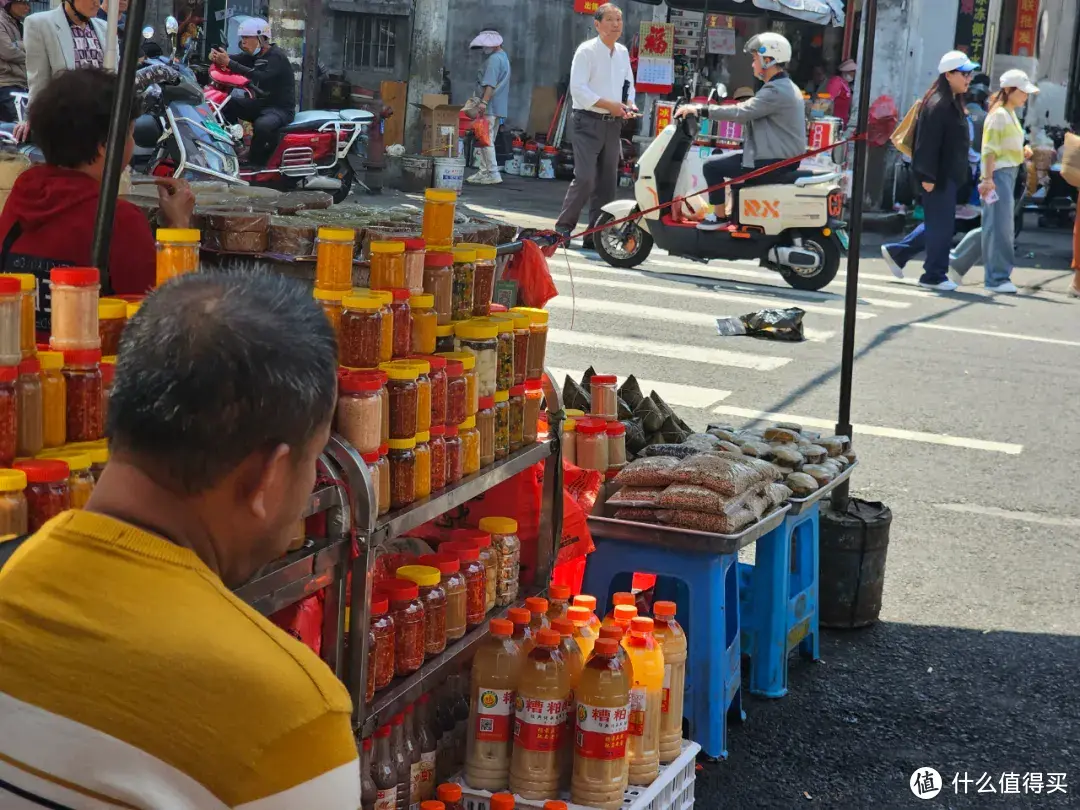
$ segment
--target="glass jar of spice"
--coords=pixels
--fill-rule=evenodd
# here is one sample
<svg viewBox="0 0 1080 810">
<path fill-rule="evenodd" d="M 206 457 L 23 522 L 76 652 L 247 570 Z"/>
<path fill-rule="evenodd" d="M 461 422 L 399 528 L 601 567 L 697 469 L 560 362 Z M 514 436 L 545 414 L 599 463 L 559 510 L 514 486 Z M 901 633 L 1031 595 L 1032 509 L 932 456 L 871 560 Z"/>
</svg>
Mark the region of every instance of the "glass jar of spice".
<svg viewBox="0 0 1080 810">
<path fill-rule="evenodd" d="M 342 344 L 341 326 L 343 311 L 343 300 L 350 295 L 350 291 L 340 290 L 324 290 L 315 286 L 313 293 L 313 297 L 323 310 L 339 341 L 339 351 L 344 357 L 344 348 Z"/>
<path fill-rule="evenodd" d="M 22 302 L 21 283 L 19 279 L 10 275 L 0 276 L 0 365 L 9 366 L 16 366 L 22 358 L 21 339 L 20 331 Z"/>
<path fill-rule="evenodd" d="M 375 644 L 369 649 L 368 665 L 374 672 L 374 689 L 378 691 L 388 686 L 393 679 L 395 668 L 395 629 L 393 617 L 389 614 L 389 598 L 384 595 L 373 595 L 370 610 L 370 628 L 375 638 Z"/>
<path fill-rule="evenodd" d="M 509 447 L 511 452 L 518 450 L 523 446 L 525 393 L 524 385 L 519 386 L 515 385 L 509 390 Z"/>
<path fill-rule="evenodd" d="M 495 461 L 495 420 L 494 397 L 480 397 L 479 409 L 475 418 L 480 440 L 479 447 L 479 462 L 481 467 L 487 467 Z"/>
<path fill-rule="evenodd" d="M 381 321 L 380 326 L 380 362 L 388 362 L 392 359 L 393 341 L 393 314 L 391 307 L 393 300 L 392 293 L 387 290 L 377 290 L 364 289 L 355 291 L 365 296 L 376 299 L 380 304 Z"/>
<path fill-rule="evenodd" d="M 103 382 L 100 368 L 101 352 L 97 349 L 66 351 L 63 373 L 66 383 L 67 409 L 66 432 L 68 442 L 94 441 L 103 437 Z"/>
<path fill-rule="evenodd" d="M 372 488 L 374 493 L 377 515 L 381 516 L 389 512 L 389 480 L 383 481 L 382 470 L 380 462 L 382 457 L 379 450 L 368 453 L 363 453 L 362 457 L 365 463 L 372 482 Z"/>
<path fill-rule="evenodd" d="M 0 368 L 0 466 L 9 467 L 17 454 L 18 432 L 18 395 L 16 386 L 19 374 L 17 366 L 5 366 Z"/>
<path fill-rule="evenodd" d="M 104 356 L 114 356 L 118 354 L 121 336 L 127 321 L 127 302 L 120 299 L 110 298 L 101 298 L 98 303 L 98 326 L 100 347 Z"/>
<path fill-rule="evenodd" d="M 37 455 L 43 449 L 43 400 L 39 361 L 35 356 L 22 360 L 18 365 L 18 379 L 16 385 L 18 398 L 17 423 L 17 455 L 21 457 L 31 457 Z"/>
<path fill-rule="evenodd" d="M 426 189 L 425 196 L 422 224 L 423 237 L 428 245 L 450 245 L 453 241 L 453 232 L 457 194 L 454 190 L 446 189 Z"/>
<path fill-rule="evenodd" d="M 16 535 L 20 536 L 28 533 L 28 506 L 25 491 L 28 482 L 25 472 L 18 470 L 0 469 L 0 536 Z"/>
<path fill-rule="evenodd" d="M 462 469 L 463 475 L 470 475 L 479 471 L 480 464 L 480 440 L 479 433 L 475 425 L 475 417 L 469 416 L 457 427 L 462 447 Z"/>
<path fill-rule="evenodd" d="M 200 233 L 198 229 L 180 228 L 161 228 L 156 231 L 156 287 L 177 276 L 193 272 L 198 268 L 200 251 Z M 105 351 L 106 355 L 117 353 Z"/>
<path fill-rule="evenodd" d="M 590 415 L 608 421 L 614 421 L 618 418 L 617 397 L 617 375 L 593 375 L 590 380 L 590 388 L 591 402 Z"/>
<path fill-rule="evenodd" d="M 361 454 L 377 451 L 382 442 L 382 401 L 381 394 L 383 387 L 380 377 L 353 372 L 345 375 L 339 379 L 339 395 L 336 414 L 336 429 L 349 444 Z"/>
<path fill-rule="evenodd" d="M 401 288 L 391 290 L 393 298 L 391 309 L 393 318 L 392 357 L 397 358 L 403 358 L 411 354 L 412 336 L 411 312 L 409 302 L 409 290 Z"/>
<path fill-rule="evenodd" d="M 430 436 L 429 430 L 417 432 L 416 445 L 414 451 L 416 460 L 414 477 L 415 495 L 417 500 L 428 497 L 431 492 L 431 459 Z"/>
<path fill-rule="evenodd" d="M 429 432 L 429 446 L 431 455 L 430 464 L 430 491 L 434 492 L 443 488 L 446 484 L 447 469 L 446 464 L 446 447 L 444 435 L 444 427 L 440 425 L 433 425 Z"/>
<path fill-rule="evenodd" d="M 563 430 L 561 450 L 563 459 L 567 462 L 573 465 L 577 466 L 576 453 L 576 418 L 566 418 L 563 423 Z"/>
<path fill-rule="evenodd" d="M 416 462 L 415 447 L 416 443 L 415 436 L 407 439 L 397 439 L 391 438 L 388 443 L 388 457 L 390 469 L 390 506 L 392 510 L 400 509 L 413 503 L 416 497 L 415 487 Z"/>
<path fill-rule="evenodd" d="M 374 290 L 393 290 L 405 287 L 405 246 L 403 241 L 371 241 L 369 245 L 370 265 L 370 288 Z"/>
<path fill-rule="evenodd" d="M 51 328 L 50 347 L 55 350 L 75 350 L 100 348 L 98 320 L 99 272 L 94 268 L 60 268 L 50 271 L 51 287 Z M 3 318 L 0 318 L 0 364 L 6 364 L 7 351 L 3 333 Z M 0 310 L 3 306 L 3 296 L 0 296 Z M 18 335 L 17 324 L 15 334 L 17 343 Z"/>
<path fill-rule="evenodd" d="M 2 276 L 18 279 L 20 286 L 19 300 L 20 304 L 19 325 L 21 354 L 23 358 L 35 355 L 37 350 L 36 343 L 36 318 L 37 278 L 33 273 L 10 273 Z"/>
<path fill-rule="evenodd" d="M 544 370 L 549 316 L 547 311 L 542 309 L 521 307 L 511 311 L 526 314 L 530 317 L 530 336 L 526 370 L 526 379 L 537 379 L 541 377 Z"/>
<path fill-rule="evenodd" d="M 474 357 L 478 383 L 478 397 L 492 396 L 496 389 L 497 369 L 498 325 L 487 321 L 471 320 L 454 325 L 458 352 L 470 354 Z"/>
<path fill-rule="evenodd" d="M 460 571 L 460 563 L 456 555 L 449 553 L 438 553 L 420 556 L 417 562 L 422 566 L 429 566 L 437 569 L 440 573 L 440 585 L 446 596 L 446 637 L 448 641 L 460 639 L 466 632 L 467 601 L 466 594 L 466 582 L 464 576 Z"/>
<path fill-rule="evenodd" d="M 32 459 L 13 463 L 14 468 L 25 473 L 28 482 L 25 491 L 28 508 L 28 532 L 32 533 L 37 531 L 49 520 L 70 508 L 70 495 L 68 483 L 70 472 L 68 464 L 64 461 L 56 459 Z"/>
<path fill-rule="evenodd" d="M 418 388 L 417 383 L 419 369 L 408 361 L 383 363 L 380 368 L 388 377 L 387 388 L 390 416 L 389 439 L 412 439 L 417 431 Z"/>
<path fill-rule="evenodd" d="M 477 626 L 483 622 L 486 612 L 486 569 L 479 560 L 480 548 L 475 543 L 468 541 L 451 541 L 440 545 L 439 549 L 440 553 L 451 553 L 457 556 L 466 585 L 466 622 L 468 629 Z"/>
<path fill-rule="evenodd" d="M 474 305 L 472 313 L 474 317 L 485 317 L 490 315 L 495 280 L 497 249 L 491 245 L 471 243 L 459 243 L 458 247 L 463 247 L 475 250 L 476 256 L 474 267 L 473 296 Z"/>
<path fill-rule="evenodd" d="M 445 418 L 443 423 L 456 425 L 463 421 L 467 414 L 467 382 L 463 368 L 463 362 L 456 360 L 446 360 L 447 386 L 447 398 Z"/>
<path fill-rule="evenodd" d="M 69 450 L 41 457 L 58 459 L 67 463 L 70 470 L 68 481 L 70 509 L 80 509 L 84 508 L 92 493 L 96 483 L 91 470 L 92 463 L 89 453 Z"/>
<path fill-rule="evenodd" d="M 494 455 L 496 459 L 503 459 L 509 454 L 510 450 L 509 438 L 510 434 L 510 414 L 509 391 L 496 391 L 492 399 L 494 407 Z"/>
<path fill-rule="evenodd" d="M 411 581 L 417 584 L 419 600 L 424 603 L 425 615 L 425 654 L 429 657 L 440 654 L 445 649 L 447 641 L 446 626 L 447 596 L 441 585 L 441 574 L 437 568 L 423 565 L 407 565 L 396 569 L 397 578 Z"/>
<path fill-rule="evenodd" d="M 414 582 L 397 578 L 384 581 L 380 587 L 388 596 L 391 615 L 394 621 L 395 637 L 395 675 L 406 676 L 418 670 L 423 662 L 425 654 L 425 608 L 419 597 L 419 589 Z"/>
<path fill-rule="evenodd" d="M 444 427 L 444 434 L 446 449 L 446 485 L 456 484 L 463 476 L 463 455 L 462 442 L 458 432 L 458 426 L 449 424 Z"/>
<path fill-rule="evenodd" d="M 453 294 L 451 310 L 452 321 L 460 321 L 472 318 L 476 251 L 468 248 L 456 247 L 453 250 Z"/>
<path fill-rule="evenodd" d="M 429 430 L 431 425 L 432 395 L 432 386 L 430 376 L 430 362 L 425 358 L 412 356 L 405 360 L 415 366 L 418 372 L 417 383 L 418 388 L 417 423 L 417 432 Z"/>
<path fill-rule="evenodd" d="M 102 378 L 102 418 L 103 430 L 106 423 L 111 393 L 115 381 L 116 365 L 116 356 L 110 357 L 103 357 L 100 366 Z"/>
<path fill-rule="evenodd" d="M 374 297 L 347 295 L 341 300 L 342 310 L 340 318 L 339 347 L 341 364 L 352 368 L 376 368 L 382 360 L 382 321 L 381 302 Z M 316 295 L 323 291 L 316 289 Z"/>
<path fill-rule="evenodd" d="M 524 386 L 524 403 L 522 441 L 524 445 L 535 443 L 538 437 L 538 428 L 541 410 L 541 403 L 543 396 L 543 387 L 542 380 L 536 379 L 529 379 Z"/>
<path fill-rule="evenodd" d="M 434 296 L 427 294 L 412 294 L 409 300 L 409 304 L 411 312 L 411 353 L 421 355 L 433 354 L 436 350 L 436 341 L 437 315 L 434 309 Z"/>
<path fill-rule="evenodd" d="M 352 266 L 355 247 L 356 233 L 353 229 L 341 228 L 319 227 L 316 242 L 316 277 L 315 286 L 321 289 L 347 291 L 352 288 Z"/>
<path fill-rule="evenodd" d="M 437 325 L 435 332 L 436 337 L 435 346 L 435 353 L 441 354 L 455 351 L 454 325 L 451 323 Z"/>
<path fill-rule="evenodd" d="M 439 325 L 450 325 L 452 318 L 453 284 L 453 254 L 448 252 L 428 252 L 425 257 L 423 290 L 434 297 L 434 307 Z"/>
<path fill-rule="evenodd" d="M 431 393 L 430 426 L 445 424 L 447 404 L 447 377 L 446 370 L 447 362 L 444 357 L 428 355 L 423 358 L 428 362 L 430 371 L 428 375 L 431 386 Z"/>
<path fill-rule="evenodd" d="M 606 426 L 606 433 L 608 444 L 608 466 L 607 473 L 610 478 L 626 465 L 627 461 L 625 442 L 625 425 L 617 421 L 609 421 Z"/>
<path fill-rule="evenodd" d="M 410 238 L 404 240 L 404 265 L 405 281 L 404 285 L 413 296 L 424 292 L 423 284 L 425 261 L 425 253 L 426 243 L 423 238 Z"/>
<path fill-rule="evenodd" d="M 460 362 L 466 385 L 466 393 L 465 416 L 474 415 L 478 409 L 479 394 L 478 377 L 476 366 L 476 359 L 474 355 L 464 350 L 440 354 L 449 361 L 454 360 Z M 448 413 L 448 422 L 452 421 Z"/>
<path fill-rule="evenodd" d="M 520 571 L 520 541 L 517 535 L 518 529 L 517 521 L 511 518 L 491 516 L 483 518 L 478 523 L 480 531 L 488 533 L 491 538 L 492 547 L 498 555 L 497 604 L 503 606 L 511 604 L 516 601 L 518 594 L 518 582 Z"/>
<path fill-rule="evenodd" d="M 504 314 L 513 318 L 514 326 L 514 384 L 520 385 L 524 383 L 526 376 L 530 335 L 530 320 L 527 313 L 512 310 Z"/>
<path fill-rule="evenodd" d="M 597 470 L 602 474 L 606 474 L 609 464 L 608 454 L 607 423 L 600 419 L 589 417 L 576 419 L 576 454 L 577 466 L 583 469 Z"/>
<path fill-rule="evenodd" d="M 475 544 L 480 550 L 479 560 L 485 569 L 485 611 L 490 611 L 495 605 L 499 562 L 497 553 L 492 547 L 490 535 L 486 532 L 478 529 L 458 529 L 451 532 L 450 539 L 454 542 L 463 542 Z"/>
<path fill-rule="evenodd" d="M 499 313 L 489 317 L 488 321 L 496 324 L 498 330 L 497 337 L 496 366 L 496 390 L 508 390 L 514 383 L 514 317 Z"/>
</svg>

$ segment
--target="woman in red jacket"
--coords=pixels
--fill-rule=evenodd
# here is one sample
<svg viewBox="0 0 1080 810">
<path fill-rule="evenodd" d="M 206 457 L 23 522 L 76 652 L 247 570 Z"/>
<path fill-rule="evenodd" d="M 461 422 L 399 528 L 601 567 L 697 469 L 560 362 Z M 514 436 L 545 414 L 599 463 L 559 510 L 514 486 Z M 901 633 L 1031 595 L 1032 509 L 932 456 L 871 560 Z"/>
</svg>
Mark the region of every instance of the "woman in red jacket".
<svg viewBox="0 0 1080 810">
<path fill-rule="evenodd" d="M 61 73 L 33 100 L 30 115 L 32 140 L 41 150 L 47 162 L 24 171 L 16 180 L 0 218 L 3 268 L 8 271 L 33 272 L 45 283 L 51 266 L 89 266 L 112 106 L 117 87 L 115 74 L 98 68 L 85 68 Z M 155 284 L 155 240 L 145 216 L 130 202 L 117 200 L 109 258 L 109 289 L 102 294 L 146 294 Z M 161 221 L 168 227 L 189 228 L 195 199 L 186 181 L 158 177 Z M 133 150 L 132 125 L 128 129 L 124 158 L 126 166 Z"/>
</svg>

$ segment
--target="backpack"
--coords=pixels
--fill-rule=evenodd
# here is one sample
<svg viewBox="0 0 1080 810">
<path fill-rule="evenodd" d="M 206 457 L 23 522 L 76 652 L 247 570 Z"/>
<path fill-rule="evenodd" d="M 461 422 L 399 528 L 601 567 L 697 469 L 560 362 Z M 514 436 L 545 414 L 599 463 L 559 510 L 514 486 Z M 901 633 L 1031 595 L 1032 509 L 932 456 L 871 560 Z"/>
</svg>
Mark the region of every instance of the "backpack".
<svg viewBox="0 0 1080 810">
<path fill-rule="evenodd" d="M 921 100 L 914 103 L 892 134 L 890 139 L 896 149 L 910 159 L 912 155 L 915 143 L 916 124 L 922 104 Z"/>
</svg>

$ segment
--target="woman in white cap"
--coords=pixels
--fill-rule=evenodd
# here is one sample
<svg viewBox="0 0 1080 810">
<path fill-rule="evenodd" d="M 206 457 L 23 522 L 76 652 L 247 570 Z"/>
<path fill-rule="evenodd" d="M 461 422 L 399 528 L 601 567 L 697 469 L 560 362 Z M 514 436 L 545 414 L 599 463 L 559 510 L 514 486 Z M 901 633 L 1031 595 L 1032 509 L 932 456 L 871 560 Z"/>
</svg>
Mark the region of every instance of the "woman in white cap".
<svg viewBox="0 0 1080 810">
<path fill-rule="evenodd" d="M 487 29 L 477 35 L 470 44 L 470 49 L 482 49 L 486 59 L 477 75 L 476 96 L 479 100 L 479 114 L 487 119 L 490 137 L 490 146 L 481 148 L 479 153 L 480 163 L 479 171 L 468 178 L 468 182 L 478 184 L 500 184 L 502 180 L 496 157 L 495 140 L 500 125 L 508 114 L 509 83 L 511 71 L 509 59 L 502 47 L 503 38 L 496 30 Z"/>
<path fill-rule="evenodd" d="M 984 284 L 991 292 L 1015 294 L 1017 290 L 1010 278 L 1014 263 L 1014 219 L 1015 207 L 1014 192 L 1018 170 L 1030 151 L 1024 144 L 1024 131 L 1016 112 L 1027 103 L 1029 96 L 1040 92 L 1023 70 L 1016 69 L 1005 72 L 1000 79 L 1000 91 L 993 96 L 983 130 L 979 192 L 982 199 L 982 224 L 980 229 L 969 233 L 954 252 L 950 265 L 960 279 L 982 255 L 985 269 Z"/>
<path fill-rule="evenodd" d="M 851 111 L 852 93 L 852 83 L 854 82 L 858 64 L 853 59 L 847 59 L 839 65 L 838 74 L 831 77 L 825 87 L 825 91 L 833 100 L 833 115 L 841 120 L 846 127 Z"/>
<path fill-rule="evenodd" d="M 924 271 L 919 280 L 919 286 L 943 292 L 952 292 L 957 286 L 947 275 L 949 267 L 949 253 L 955 231 L 955 216 L 958 190 L 969 178 L 968 153 L 970 140 L 963 98 L 978 67 L 961 51 L 950 51 L 939 62 L 939 75 L 922 100 L 916 123 L 915 145 L 912 156 L 912 168 L 922 191 L 924 222 L 900 242 L 883 245 L 882 255 L 893 274 L 902 279 L 904 264 L 925 249 Z"/>
</svg>

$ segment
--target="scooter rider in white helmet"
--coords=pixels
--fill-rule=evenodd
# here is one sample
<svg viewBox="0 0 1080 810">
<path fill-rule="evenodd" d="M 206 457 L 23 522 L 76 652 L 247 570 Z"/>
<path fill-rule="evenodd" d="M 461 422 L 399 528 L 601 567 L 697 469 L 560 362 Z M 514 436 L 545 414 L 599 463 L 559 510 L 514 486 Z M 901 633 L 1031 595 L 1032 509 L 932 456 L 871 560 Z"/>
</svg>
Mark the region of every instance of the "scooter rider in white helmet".
<svg viewBox="0 0 1080 810">
<path fill-rule="evenodd" d="M 784 70 L 792 55 L 790 42 L 779 34 L 768 32 L 753 37 L 746 43 L 745 50 L 753 56 L 753 70 L 756 77 L 764 83 L 760 90 L 750 99 L 734 105 L 707 107 L 708 117 L 714 120 L 737 121 L 744 126 L 743 154 L 708 158 L 703 165 L 703 172 L 709 187 L 756 169 L 804 154 L 807 150 L 805 107 L 801 92 Z M 726 197 L 724 188 L 710 193 L 710 202 L 718 213 L 710 215 L 697 226 L 704 230 L 715 230 L 723 226 Z M 788 171 L 781 169 L 747 181 L 746 185 L 779 182 Z M 676 117 L 701 113 L 701 106 L 685 106 L 676 111 Z"/>
<path fill-rule="evenodd" d="M 253 133 L 249 158 L 250 164 L 264 166 L 276 147 L 279 130 L 292 121 L 295 114 L 295 80 L 292 66 L 285 52 L 270 43 L 270 26 L 265 20 L 253 17 L 240 22 L 239 31 L 241 53 L 230 55 L 220 48 L 214 48 L 209 57 L 213 63 L 250 79 L 256 98 L 230 98 L 223 110 L 224 118 L 232 124 L 241 119 L 253 122 Z"/>
</svg>

